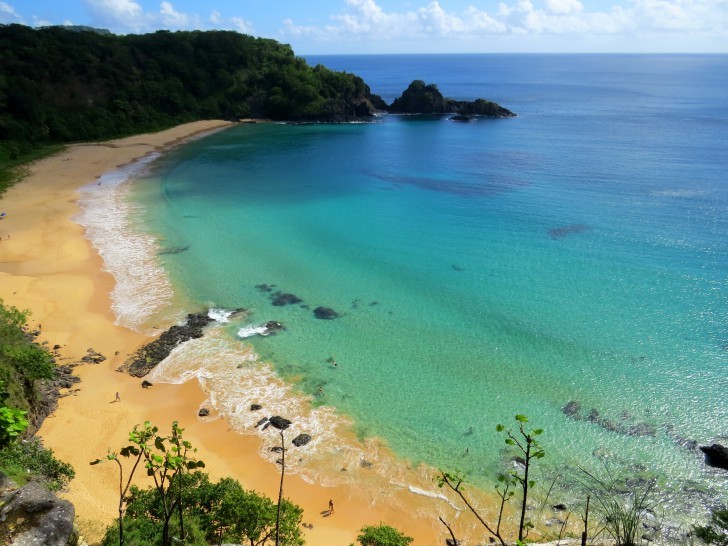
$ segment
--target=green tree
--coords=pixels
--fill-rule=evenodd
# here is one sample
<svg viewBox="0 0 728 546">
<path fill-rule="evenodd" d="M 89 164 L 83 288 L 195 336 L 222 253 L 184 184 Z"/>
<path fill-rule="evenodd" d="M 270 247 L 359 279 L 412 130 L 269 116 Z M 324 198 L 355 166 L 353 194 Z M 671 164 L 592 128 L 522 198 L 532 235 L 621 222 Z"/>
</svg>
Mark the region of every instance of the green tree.
<svg viewBox="0 0 728 546">
<path fill-rule="evenodd" d="M 395 528 L 384 524 L 380 524 L 375 526 L 366 526 L 361 529 L 357 539 L 358 543 L 362 546 L 408 546 L 414 539 L 404 534 Z"/>
<path fill-rule="evenodd" d="M 437 480 L 439 487 L 447 486 L 451 490 L 456 493 L 484 528 L 504 546 L 506 543 L 501 531 L 501 526 L 505 505 L 514 495 L 514 488 L 520 485 L 522 492 L 522 498 L 518 542 L 522 543 L 526 532 L 532 525 L 525 521 L 526 505 L 529 488 L 534 486 L 534 482 L 529 476 L 533 459 L 539 459 L 545 456 L 545 452 L 538 442 L 536 437 L 543 433 L 542 429 L 527 429 L 528 418 L 524 415 L 518 413 L 515 418 L 518 423 L 518 429 L 514 432 L 500 424 L 496 425 L 496 431 L 506 433 L 505 444 L 518 448 L 522 454 L 523 471 L 513 470 L 497 476 L 498 482 L 495 489 L 500 501 L 498 515 L 496 522 L 492 523 L 485 520 L 465 494 L 465 477 L 459 473 L 446 472 L 441 470 Z M 441 522 L 446 526 L 455 540 L 453 532 L 449 525 L 440 517 Z"/>
<path fill-rule="evenodd" d="M 530 429 L 526 428 L 529 421 L 525 415 L 516 414 L 515 418 L 518 423 L 518 428 L 515 432 L 511 429 L 507 429 L 501 424 L 496 425 L 496 431 L 506 433 L 505 443 L 518 449 L 522 455 L 523 473 L 516 470 L 510 471 L 510 476 L 521 486 L 522 494 L 522 499 L 519 525 L 518 540 L 523 541 L 525 535 L 533 525 L 525 520 L 527 508 L 527 501 L 529 489 L 535 485 L 535 481 L 529 478 L 529 473 L 533 459 L 542 459 L 546 454 L 536 438 L 543 433 L 543 429 Z"/>
<path fill-rule="evenodd" d="M 183 429 L 179 428 L 178 423 L 173 421 L 170 435 L 165 437 L 157 434 L 158 428 L 147 421 L 142 425 L 136 425 L 129 435 L 130 444 L 120 450 L 119 454 L 126 458 L 133 458 L 134 463 L 124 486 L 123 479 L 123 468 L 117 454 L 110 451 L 105 459 L 116 461 L 119 469 L 119 543 L 124 545 L 124 511 L 126 504 L 126 494 L 129 490 L 132 478 L 139 463 L 143 460 L 148 476 L 152 478 L 155 490 L 161 505 L 162 537 L 161 544 L 167 546 L 171 543 L 169 528 L 172 517 L 177 510 L 181 539 L 185 536 L 183 509 L 184 475 L 186 471 L 204 467 L 204 463 L 193 458 L 189 455 L 197 451 L 182 436 Z M 90 464 L 98 464 L 104 460 L 98 459 Z"/>
<path fill-rule="evenodd" d="M 196 471 L 185 475 L 182 480 L 185 493 L 185 521 L 196 520 L 196 525 L 208 543 L 220 545 L 224 542 L 248 544 L 252 546 L 264 546 L 272 543 L 275 539 L 277 506 L 267 497 L 252 491 L 245 491 L 237 480 L 225 477 L 217 483 L 211 483 L 206 474 Z M 158 536 L 158 543 L 162 543 L 162 532 L 164 513 L 162 502 L 155 489 L 141 489 L 131 486 L 128 496 L 128 504 L 124 518 L 125 537 L 129 527 L 145 527 L 148 536 Z M 300 546 L 304 543 L 300 528 L 303 512 L 301 508 L 284 499 L 282 504 L 280 526 L 280 543 L 287 546 Z M 118 544 L 108 532 L 110 544 Z M 186 535 L 185 540 L 189 540 L 189 530 L 185 525 Z M 179 536 L 171 536 L 173 541 L 179 540 Z M 127 543 L 135 543 L 127 539 Z"/>
<path fill-rule="evenodd" d="M 131 482 L 138 466 L 143 457 L 143 450 L 142 446 L 151 439 L 156 432 L 156 427 L 149 427 L 148 421 L 140 432 L 137 424 L 130 434 L 131 444 L 124 447 L 117 453 L 109 450 L 106 456 L 105 460 L 113 461 L 117 464 L 119 479 L 118 488 L 119 492 L 118 515 L 118 544 L 122 546 L 125 544 L 124 521 L 124 514 L 129 500 L 127 494 L 131 486 Z M 120 456 L 133 461 L 131 469 L 127 477 L 126 482 L 124 482 L 124 468 L 119 457 Z M 89 464 L 93 465 L 100 464 L 104 459 L 96 459 Z"/>
</svg>

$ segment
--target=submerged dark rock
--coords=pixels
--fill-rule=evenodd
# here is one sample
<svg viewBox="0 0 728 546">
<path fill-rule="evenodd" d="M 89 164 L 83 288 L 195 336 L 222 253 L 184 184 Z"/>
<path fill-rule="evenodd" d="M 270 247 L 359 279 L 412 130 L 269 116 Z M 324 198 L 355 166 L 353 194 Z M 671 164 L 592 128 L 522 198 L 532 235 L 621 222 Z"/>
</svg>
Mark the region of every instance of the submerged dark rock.
<svg viewBox="0 0 728 546">
<path fill-rule="evenodd" d="M 173 326 L 166 331 L 157 339 L 142 347 L 127 359 L 118 370 L 136 377 L 142 377 L 149 373 L 156 365 L 167 357 L 174 348 L 188 340 L 203 337 L 205 326 L 215 321 L 205 312 L 201 313 L 189 314 L 183 324 Z"/>
<path fill-rule="evenodd" d="M 277 292 L 272 295 L 272 305 L 277 306 L 283 306 L 290 305 L 302 302 L 303 300 L 293 294 Z"/>
<path fill-rule="evenodd" d="M 262 409 L 262 405 L 255 403 L 250 405 L 250 411 L 257 411 Z"/>
<path fill-rule="evenodd" d="M 262 292 L 272 292 L 275 287 L 275 285 L 261 284 L 259 284 L 255 286 L 255 288 Z"/>
<path fill-rule="evenodd" d="M 549 236 L 554 239 L 558 239 L 563 238 L 567 236 L 584 232 L 589 230 L 589 226 L 582 224 L 570 224 L 572 225 L 567 225 L 549 229 L 548 232 Z"/>
<path fill-rule="evenodd" d="M 191 247 L 187 246 L 172 246 L 174 247 L 169 247 L 158 250 L 158 255 L 169 255 L 178 254 L 188 250 Z"/>
<path fill-rule="evenodd" d="M 209 416 L 210 415 L 210 411 L 208 408 L 202 407 L 204 408 L 200 408 L 198 412 L 198 416 L 203 417 Z"/>
<path fill-rule="evenodd" d="M 318 319 L 327 320 L 331 320 L 339 317 L 341 315 L 334 310 L 330 308 L 321 306 L 314 309 L 314 316 Z"/>
<path fill-rule="evenodd" d="M 581 408 L 581 404 L 577 401 L 571 401 L 561 408 L 564 414 L 570 417 L 576 417 L 580 416 Z"/>
<path fill-rule="evenodd" d="M 600 426 L 606 430 L 617 433 L 634 436 L 652 436 L 656 435 L 657 430 L 655 426 L 649 423 L 643 422 L 630 423 L 628 422 L 616 422 L 602 416 L 597 409 L 592 408 L 586 416 L 582 414 L 582 405 L 577 401 L 571 401 L 561 408 L 562 412 L 568 417 L 575 420 L 584 420 Z M 628 414 L 623 412 L 622 417 L 622 421 L 627 421 L 632 418 Z"/>
</svg>

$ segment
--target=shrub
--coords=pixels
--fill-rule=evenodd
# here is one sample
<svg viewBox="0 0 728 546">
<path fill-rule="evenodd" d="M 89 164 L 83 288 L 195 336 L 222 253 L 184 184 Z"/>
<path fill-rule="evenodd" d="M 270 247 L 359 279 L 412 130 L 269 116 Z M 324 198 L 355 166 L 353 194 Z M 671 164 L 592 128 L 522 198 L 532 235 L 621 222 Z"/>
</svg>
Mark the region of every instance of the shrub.
<svg viewBox="0 0 728 546">
<path fill-rule="evenodd" d="M 28 441 L 14 442 L 0 450 L 0 468 L 11 478 L 19 484 L 24 483 L 31 477 L 40 478 L 50 490 L 57 491 L 66 486 L 75 475 L 75 471 L 71 465 L 56 459 L 52 451 L 43 447 L 39 439 L 34 438 Z"/>
<path fill-rule="evenodd" d="M 359 534 L 357 540 L 361 546 L 407 546 L 415 539 L 405 535 L 395 528 L 384 524 L 380 524 L 376 526 L 366 526 L 361 529 Z"/>
</svg>

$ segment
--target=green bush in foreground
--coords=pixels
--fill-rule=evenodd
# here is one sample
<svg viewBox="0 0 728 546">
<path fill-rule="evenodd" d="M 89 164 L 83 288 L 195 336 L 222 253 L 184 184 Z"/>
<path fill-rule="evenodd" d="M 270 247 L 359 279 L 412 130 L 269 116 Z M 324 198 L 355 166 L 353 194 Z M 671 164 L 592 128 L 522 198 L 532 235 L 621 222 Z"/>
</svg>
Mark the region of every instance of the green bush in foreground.
<svg viewBox="0 0 728 546">
<path fill-rule="evenodd" d="M 31 478 L 41 479 L 49 489 L 56 491 L 65 487 L 76 474 L 72 466 L 55 458 L 52 450 L 45 449 L 36 437 L 28 441 L 19 441 L 13 442 L 0 450 L 0 469 L 19 485 L 23 485 Z"/>
<path fill-rule="evenodd" d="M 384 524 L 380 524 L 376 526 L 366 526 L 361 529 L 357 539 L 358 543 L 362 546 L 407 546 L 415 539 L 405 535 L 395 528 Z"/>
</svg>

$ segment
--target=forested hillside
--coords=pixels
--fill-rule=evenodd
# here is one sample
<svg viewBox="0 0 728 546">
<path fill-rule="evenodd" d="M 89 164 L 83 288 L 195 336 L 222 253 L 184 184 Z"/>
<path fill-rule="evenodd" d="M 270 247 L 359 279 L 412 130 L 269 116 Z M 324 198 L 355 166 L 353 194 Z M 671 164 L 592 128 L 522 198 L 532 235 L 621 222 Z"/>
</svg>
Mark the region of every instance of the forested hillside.
<svg viewBox="0 0 728 546">
<path fill-rule="evenodd" d="M 297 120 L 340 121 L 368 115 L 371 107 L 386 107 L 379 97 L 373 96 L 364 81 L 355 75 L 332 71 L 322 66 L 311 67 L 288 46 L 270 39 L 256 38 L 230 31 L 157 32 L 152 34 L 120 36 L 78 28 L 50 27 L 35 29 L 20 25 L 0 25 L 0 161 L 20 158 L 35 148 L 56 143 L 103 139 L 164 128 L 180 123 L 203 119 L 259 117 L 277 120 Z"/>
</svg>

